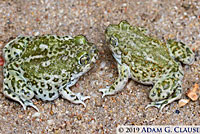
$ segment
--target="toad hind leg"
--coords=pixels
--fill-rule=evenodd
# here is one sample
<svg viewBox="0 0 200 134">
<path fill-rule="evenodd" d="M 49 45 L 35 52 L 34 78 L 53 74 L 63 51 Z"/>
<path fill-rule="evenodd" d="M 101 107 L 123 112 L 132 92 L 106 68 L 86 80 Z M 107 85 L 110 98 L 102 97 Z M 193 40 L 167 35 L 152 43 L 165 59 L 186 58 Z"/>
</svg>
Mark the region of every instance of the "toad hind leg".
<svg viewBox="0 0 200 134">
<path fill-rule="evenodd" d="M 128 66 L 124 64 L 120 65 L 118 63 L 118 68 L 119 76 L 111 86 L 107 88 L 101 89 L 98 90 L 103 93 L 102 98 L 105 96 L 110 95 L 112 95 L 122 90 L 125 86 L 128 81 L 129 75 L 129 68 Z"/>
<path fill-rule="evenodd" d="M 152 102 L 148 105 L 147 105 L 145 109 L 153 106 L 159 108 L 161 112 L 163 108 L 168 104 L 169 104 L 178 99 L 180 99 L 180 98 L 182 94 L 182 90 L 181 81 L 179 79 L 171 77 L 167 77 L 167 78 L 161 80 L 157 82 L 150 92 L 149 96 L 152 101 L 155 101 L 153 102 Z"/>
<path fill-rule="evenodd" d="M 21 56 L 24 50 L 28 44 L 28 43 L 31 39 L 31 37 L 22 37 L 22 36 L 17 38 L 13 40 L 12 39 L 9 43 L 8 42 L 5 46 L 3 50 L 4 57 L 5 61 L 9 63 L 15 59 L 19 57 L 20 57 L 20 54 Z"/>
<path fill-rule="evenodd" d="M 7 88 L 5 88 L 3 92 L 3 93 L 6 97 L 11 98 L 11 99 L 16 101 L 20 103 L 23 107 L 24 110 L 26 110 L 26 107 L 29 106 L 33 107 L 35 109 L 39 112 L 39 109 L 35 106 L 31 100 L 27 100 L 22 97 L 21 97 L 9 89 Z"/>
<path fill-rule="evenodd" d="M 161 112 L 164 107 L 170 103 L 171 103 L 176 100 L 180 99 L 182 94 L 182 87 L 180 87 L 182 86 L 178 87 L 176 91 L 171 95 L 173 96 L 171 96 L 167 99 L 155 102 L 153 102 L 146 106 L 145 109 L 149 108 L 150 107 L 154 106 L 160 109 L 159 111 Z"/>
<path fill-rule="evenodd" d="M 37 107 L 33 104 L 31 100 L 34 96 L 34 94 L 32 90 L 27 86 L 27 82 L 23 79 L 22 75 L 19 74 L 19 72 L 13 70 L 9 70 L 9 74 L 6 70 L 4 73 L 4 77 L 3 90 L 3 94 L 7 97 L 18 102 L 23 106 L 23 107 L 25 111 L 27 106 L 31 106 L 32 107 L 38 111 L 39 111 Z"/>
</svg>

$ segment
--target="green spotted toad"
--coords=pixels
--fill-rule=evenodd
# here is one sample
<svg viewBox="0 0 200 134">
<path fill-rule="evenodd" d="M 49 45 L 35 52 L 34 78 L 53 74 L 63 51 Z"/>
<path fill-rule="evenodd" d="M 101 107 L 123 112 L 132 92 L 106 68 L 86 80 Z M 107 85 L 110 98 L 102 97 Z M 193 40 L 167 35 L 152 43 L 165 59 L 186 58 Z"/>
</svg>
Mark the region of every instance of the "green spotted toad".
<svg viewBox="0 0 200 134">
<path fill-rule="evenodd" d="M 192 64 L 194 60 L 194 54 L 189 47 L 181 42 L 177 42 L 173 40 L 169 40 L 165 43 L 155 38 L 151 37 L 147 35 L 145 29 L 138 27 L 134 27 L 130 25 L 127 21 L 123 21 L 116 25 L 109 25 L 106 30 L 106 39 L 113 54 L 113 56 L 116 60 L 118 64 L 118 71 L 119 75 L 115 82 L 110 86 L 104 89 L 99 89 L 99 91 L 103 93 L 103 97 L 107 95 L 112 95 L 124 88 L 129 78 L 131 78 L 136 81 L 143 84 L 150 85 L 154 85 L 150 92 L 149 97 L 153 102 L 146 107 L 146 108 L 154 106 L 162 110 L 164 106 L 180 98 L 182 93 L 181 83 L 184 73 L 180 61 L 184 64 Z"/>
<path fill-rule="evenodd" d="M 97 57 L 97 49 L 95 45 L 91 43 L 89 43 L 85 37 L 81 35 L 73 38 L 68 36 L 62 37 L 57 36 L 53 35 L 43 35 L 45 36 L 25 37 L 19 37 L 11 41 L 4 47 L 3 52 L 5 61 L 4 65 L 3 74 L 4 74 L 3 91 L 4 95 L 18 102 L 22 105 L 25 111 L 27 106 L 31 106 L 39 111 L 37 107 L 33 104 L 31 100 L 34 96 L 38 99 L 46 101 L 51 101 L 57 99 L 61 95 L 65 99 L 77 104 L 82 104 L 85 106 L 84 100 L 88 99 L 90 96 L 84 96 L 80 93 L 73 93 L 69 88 L 74 85 L 83 74 L 90 70 L 93 64 L 95 64 Z"/>
</svg>

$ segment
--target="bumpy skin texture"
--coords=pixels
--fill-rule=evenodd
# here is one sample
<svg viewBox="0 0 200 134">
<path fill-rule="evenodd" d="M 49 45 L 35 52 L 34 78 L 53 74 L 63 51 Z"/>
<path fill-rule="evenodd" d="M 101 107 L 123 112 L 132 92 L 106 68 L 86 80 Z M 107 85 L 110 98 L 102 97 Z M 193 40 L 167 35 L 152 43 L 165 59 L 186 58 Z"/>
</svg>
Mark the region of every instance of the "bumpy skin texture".
<svg viewBox="0 0 200 134">
<path fill-rule="evenodd" d="M 60 95 L 64 98 L 74 103 L 81 104 L 85 105 L 84 101 L 90 97 L 88 96 L 84 96 L 79 93 L 74 93 L 68 88 L 75 84 L 82 75 L 91 69 L 92 65 L 96 62 L 97 56 L 97 50 L 95 44 L 89 43 L 85 37 L 80 35 L 73 38 L 68 36 L 62 37 L 57 36 L 53 35 L 43 35 L 45 36 L 25 37 L 19 37 L 11 41 L 4 47 L 3 51 L 5 62 L 3 72 L 4 75 L 3 92 L 5 96 L 17 101 L 22 105 L 25 110 L 27 106 L 31 106 L 38 110 L 31 100 L 34 96 L 39 99 L 46 101 L 51 101 L 55 99 Z"/>
<path fill-rule="evenodd" d="M 106 30 L 106 39 L 112 52 L 114 57 L 118 63 L 118 68 L 119 76 L 113 84 L 110 87 L 103 89 L 98 90 L 103 93 L 103 97 L 107 95 L 112 95 L 119 91 L 123 89 L 127 82 L 129 78 L 131 78 L 136 81 L 143 84 L 150 85 L 154 85 L 150 92 L 149 97 L 153 102 L 145 108 L 153 106 L 161 109 L 166 105 L 180 98 L 182 93 L 181 81 L 184 75 L 182 67 L 180 63 L 181 62 L 185 64 L 192 64 L 194 60 L 194 54 L 189 47 L 181 42 L 177 42 L 173 40 L 168 40 L 166 43 L 154 38 L 147 35 L 145 29 L 138 27 L 134 27 L 130 25 L 127 21 L 123 21 L 116 25 L 109 25 Z"/>
</svg>

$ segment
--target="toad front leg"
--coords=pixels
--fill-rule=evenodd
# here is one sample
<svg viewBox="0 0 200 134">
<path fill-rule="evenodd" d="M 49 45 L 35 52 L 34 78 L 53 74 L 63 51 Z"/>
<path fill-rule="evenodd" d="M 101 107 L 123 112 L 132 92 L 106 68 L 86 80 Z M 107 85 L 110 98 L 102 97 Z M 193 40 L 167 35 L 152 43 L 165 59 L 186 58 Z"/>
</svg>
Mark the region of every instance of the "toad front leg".
<svg viewBox="0 0 200 134">
<path fill-rule="evenodd" d="M 83 107 L 86 107 L 86 104 L 83 102 L 91 97 L 89 96 L 84 96 L 80 93 L 73 93 L 70 89 L 70 87 L 74 85 L 78 80 L 78 78 L 71 81 L 71 82 L 66 85 L 65 84 L 62 88 L 61 86 L 59 93 L 61 94 L 62 98 L 66 99 L 73 103 L 77 104 L 81 104 L 85 106 Z"/>
<path fill-rule="evenodd" d="M 122 90 L 125 86 L 128 81 L 129 76 L 130 76 L 129 74 L 130 70 L 129 72 L 129 67 L 125 64 L 119 65 L 118 63 L 118 68 L 119 76 L 111 86 L 107 88 L 101 89 L 98 90 L 103 93 L 102 98 L 107 95 L 112 95 Z"/>
<path fill-rule="evenodd" d="M 83 107 L 86 107 L 86 104 L 83 102 L 91 97 L 89 96 L 84 96 L 80 93 L 74 93 L 68 88 L 70 87 L 66 87 L 60 90 L 60 94 L 62 95 L 62 98 L 66 99 L 73 103 L 77 104 L 81 104 L 85 106 Z"/>
</svg>

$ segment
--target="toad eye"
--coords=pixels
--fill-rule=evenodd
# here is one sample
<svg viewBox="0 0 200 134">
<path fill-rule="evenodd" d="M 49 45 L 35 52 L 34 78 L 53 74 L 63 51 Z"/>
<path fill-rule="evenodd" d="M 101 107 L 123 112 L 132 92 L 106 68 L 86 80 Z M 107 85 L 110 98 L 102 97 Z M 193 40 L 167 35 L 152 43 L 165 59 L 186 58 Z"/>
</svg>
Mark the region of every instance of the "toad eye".
<svg viewBox="0 0 200 134">
<path fill-rule="evenodd" d="M 110 39 L 110 44 L 113 46 L 118 46 L 118 40 L 115 36 L 111 36 Z"/>
<path fill-rule="evenodd" d="M 87 54 L 85 54 L 81 56 L 79 60 L 79 64 L 81 65 L 85 65 L 89 63 L 90 59 L 89 55 Z"/>
</svg>

